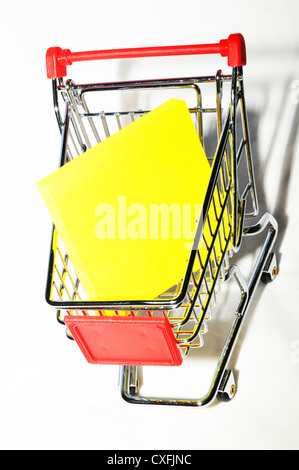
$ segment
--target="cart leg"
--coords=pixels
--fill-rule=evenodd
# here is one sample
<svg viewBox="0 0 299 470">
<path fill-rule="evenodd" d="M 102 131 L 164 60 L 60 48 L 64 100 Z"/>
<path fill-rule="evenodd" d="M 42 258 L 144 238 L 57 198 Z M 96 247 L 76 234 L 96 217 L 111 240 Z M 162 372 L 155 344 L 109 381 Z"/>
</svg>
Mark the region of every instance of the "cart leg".
<svg viewBox="0 0 299 470">
<path fill-rule="evenodd" d="M 250 227 L 244 228 L 244 235 L 254 235 L 261 232 L 266 228 L 268 228 L 266 237 L 262 248 L 257 259 L 250 279 L 247 287 L 246 292 L 242 292 L 241 299 L 235 314 L 235 316 L 228 334 L 213 377 L 210 388 L 205 396 L 200 398 L 190 399 L 154 397 L 145 397 L 138 394 L 135 385 L 136 378 L 135 371 L 131 375 L 132 367 L 122 366 L 120 373 L 120 388 L 123 399 L 130 403 L 141 404 L 172 405 L 195 406 L 205 406 L 211 404 L 216 397 L 226 401 L 231 399 L 234 395 L 236 391 L 236 387 L 232 372 L 227 367 L 230 358 L 242 327 L 243 321 L 249 308 L 250 304 L 263 273 L 272 268 L 272 264 L 276 264 L 275 256 L 273 257 L 271 252 L 277 235 L 277 223 L 272 215 L 266 213 L 261 218 L 258 223 Z M 236 273 L 235 268 L 232 266 L 231 275 Z M 238 280 L 243 281 L 240 277 Z"/>
</svg>

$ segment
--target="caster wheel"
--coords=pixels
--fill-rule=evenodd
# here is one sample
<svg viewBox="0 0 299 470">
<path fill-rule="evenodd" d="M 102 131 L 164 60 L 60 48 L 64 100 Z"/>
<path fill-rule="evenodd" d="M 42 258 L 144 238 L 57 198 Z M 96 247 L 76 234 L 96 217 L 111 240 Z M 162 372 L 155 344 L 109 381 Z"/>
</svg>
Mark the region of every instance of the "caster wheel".
<svg viewBox="0 0 299 470">
<path fill-rule="evenodd" d="M 232 371 L 228 369 L 225 372 L 222 379 L 221 384 L 217 393 L 217 398 L 219 401 L 226 402 L 230 401 L 235 395 L 236 393 L 236 385 Z"/>
</svg>

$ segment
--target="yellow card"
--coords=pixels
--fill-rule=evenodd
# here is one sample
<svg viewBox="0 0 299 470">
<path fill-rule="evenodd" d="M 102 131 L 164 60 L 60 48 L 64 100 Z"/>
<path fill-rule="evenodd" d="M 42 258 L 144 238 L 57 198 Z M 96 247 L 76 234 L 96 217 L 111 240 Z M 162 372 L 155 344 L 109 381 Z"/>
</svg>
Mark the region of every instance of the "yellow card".
<svg viewBox="0 0 299 470">
<path fill-rule="evenodd" d="M 152 300 L 184 278 L 198 218 L 200 214 L 210 174 L 210 168 L 186 104 L 183 100 L 171 99 L 41 180 L 37 185 L 79 278 L 90 300 L 109 301 L 138 300 Z"/>
</svg>

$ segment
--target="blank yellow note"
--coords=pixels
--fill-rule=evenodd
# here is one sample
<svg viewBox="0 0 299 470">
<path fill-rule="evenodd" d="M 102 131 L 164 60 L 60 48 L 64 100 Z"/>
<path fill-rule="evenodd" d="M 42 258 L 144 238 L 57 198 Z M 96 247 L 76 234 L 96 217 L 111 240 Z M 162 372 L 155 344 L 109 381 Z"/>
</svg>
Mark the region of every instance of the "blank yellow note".
<svg viewBox="0 0 299 470">
<path fill-rule="evenodd" d="M 184 278 L 195 230 L 195 220 L 199 217 L 210 174 L 210 168 L 185 101 L 171 99 L 121 130 L 40 181 L 37 185 L 80 280 L 90 300 L 112 301 L 119 300 L 152 300 Z"/>
</svg>

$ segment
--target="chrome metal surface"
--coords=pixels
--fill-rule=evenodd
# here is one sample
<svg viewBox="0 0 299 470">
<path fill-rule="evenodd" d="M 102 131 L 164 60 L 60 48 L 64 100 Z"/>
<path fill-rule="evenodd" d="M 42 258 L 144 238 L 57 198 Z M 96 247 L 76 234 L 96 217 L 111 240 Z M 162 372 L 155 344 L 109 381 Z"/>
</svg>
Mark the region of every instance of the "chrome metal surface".
<svg viewBox="0 0 299 470">
<path fill-rule="evenodd" d="M 128 386 L 128 369 L 125 365 L 121 371 L 121 381 L 120 388 L 123 399 L 131 403 L 163 405 L 204 406 L 211 404 L 217 397 L 219 390 L 223 392 L 221 386 L 224 375 L 228 367 L 229 360 L 232 354 L 238 338 L 245 318 L 248 311 L 255 292 L 262 275 L 264 268 L 277 236 L 277 223 L 273 216 L 266 213 L 255 226 L 250 229 L 248 227 L 246 230 L 253 233 L 260 232 L 267 228 L 265 240 L 255 264 L 254 268 L 246 289 L 244 289 L 244 280 L 238 269 L 234 267 L 228 274 L 228 278 L 234 275 L 241 289 L 241 297 L 232 323 L 224 345 L 209 389 L 205 395 L 199 398 L 175 398 L 153 397 L 147 397 L 135 394 L 130 394 Z"/>
</svg>

